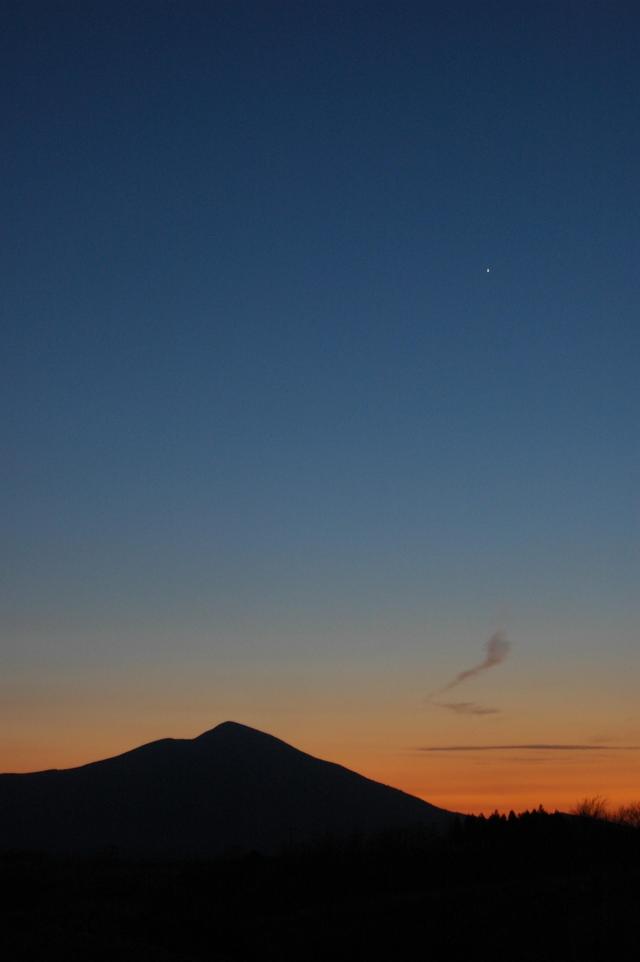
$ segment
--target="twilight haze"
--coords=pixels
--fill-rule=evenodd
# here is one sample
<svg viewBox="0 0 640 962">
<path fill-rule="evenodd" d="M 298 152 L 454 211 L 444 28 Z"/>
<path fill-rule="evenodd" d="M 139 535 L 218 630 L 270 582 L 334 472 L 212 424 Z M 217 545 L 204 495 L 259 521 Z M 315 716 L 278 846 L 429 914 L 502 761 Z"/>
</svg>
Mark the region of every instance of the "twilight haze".
<svg viewBox="0 0 640 962">
<path fill-rule="evenodd" d="M 2 10 L 3 221 L 3 570 L 0 771 L 23 771 L 83 763 L 162 736 L 190 738 L 230 717 L 456 811 L 568 805 L 588 794 L 623 802 L 640 797 L 637 493 L 640 91 L 637 61 L 638 5 L 630 2 L 288 2 L 26 2 Z"/>
</svg>

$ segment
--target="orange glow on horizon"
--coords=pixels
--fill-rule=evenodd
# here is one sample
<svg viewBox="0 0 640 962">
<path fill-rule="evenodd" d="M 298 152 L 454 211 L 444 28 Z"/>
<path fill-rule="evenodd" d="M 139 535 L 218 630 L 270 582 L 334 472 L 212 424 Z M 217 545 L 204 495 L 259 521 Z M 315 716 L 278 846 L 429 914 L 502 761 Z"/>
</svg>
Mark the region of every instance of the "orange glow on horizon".
<svg viewBox="0 0 640 962">
<path fill-rule="evenodd" d="M 439 807 L 470 814 L 517 811 L 543 806 L 547 811 L 568 810 L 584 797 L 602 796 L 612 808 L 640 799 L 640 751 L 597 749 L 586 751 L 504 749 L 499 751 L 457 751 L 432 753 L 415 751 L 374 750 L 369 746 L 344 746 L 331 739 L 325 745 L 317 735 L 313 738 L 298 738 L 296 747 L 322 758 L 339 763 L 368 777 L 417 796 Z M 141 729 L 134 743 L 126 734 L 124 724 L 121 731 L 106 730 L 95 724 L 62 743 L 56 738 L 47 743 L 33 733 L 20 739 L 0 739 L 0 769 L 4 772 L 23 772 L 72 767 L 118 754 L 159 737 L 156 731 Z M 193 737 L 191 732 L 180 737 Z"/>
</svg>

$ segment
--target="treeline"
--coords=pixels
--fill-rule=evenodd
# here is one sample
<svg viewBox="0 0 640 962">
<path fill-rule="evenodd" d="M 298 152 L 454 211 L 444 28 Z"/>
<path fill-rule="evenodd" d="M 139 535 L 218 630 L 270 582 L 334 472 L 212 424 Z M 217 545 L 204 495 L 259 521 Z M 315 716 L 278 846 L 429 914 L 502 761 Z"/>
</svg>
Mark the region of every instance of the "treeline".
<svg viewBox="0 0 640 962">
<path fill-rule="evenodd" d="M 583 799 L 571 809 L 571 814 L 582 817 L 599 819 L 614 822 L 634 828 L 640 828 L 640 802 L 633 802 L 615 807 L 611 806 L 606 799 L 601 796 L 591 796 Z"/>
<path fill-rule="evenodd" d="M 475 884 L 531 878 L 558 878 L 604 871 L 640 871 L 640 827 L 636 819 L 598 815 L 581 803 L 574 814 L 546 811 L 543 806 L 518 813 L 467 816 L 456 820 L 446 836 L 436 835 L 424 830 L 385 833 L 369 837 L 355 836 L 346 841 L 324 840 L 315 846 L 282 853 L 282 864 L 286 872 L 313 866 L 314 878 L 332 877 L 337 888 L 351 886 L 355 878 L 361 891 L 412 891 L 460 886 L 461 881 Z"/>
<path fill-rule="evenodd" d="M 640 870 L 640 829 L 636 820 L 606 817 L 581 804 L 575 814 L 547 813 L 542 806 L 516 814 L 512 811 L 507 815 L 496 812 L 489 816 L 471 816 L 455 823 L 449 839 L 449 858 L 456 867 L 469 872 L 475 877 L 494 878 L 559 877 L 606 871 L 620 872 Z"/>
</svg>

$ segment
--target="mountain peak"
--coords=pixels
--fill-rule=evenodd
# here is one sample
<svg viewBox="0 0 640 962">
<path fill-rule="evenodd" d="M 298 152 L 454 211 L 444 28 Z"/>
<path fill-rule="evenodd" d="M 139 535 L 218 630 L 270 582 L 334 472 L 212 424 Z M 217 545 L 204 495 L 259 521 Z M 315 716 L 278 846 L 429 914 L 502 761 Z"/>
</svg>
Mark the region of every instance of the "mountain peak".
<svg viewBox="0 0 640 962">
<path fill-rule="evenodd" d="M 194 741 L 208 739 L 212 737 L 250 735 L 260 735 L 264 737 L 270 737 L 265 733 L 246 725 L 231 720 L 227 720 L 204 732 L 194 738 Z"/>
<path fill-rule="evenodd" d="M 59 772 L 0 776 L 0 850 L 95 852 L 114 845 L 123 853 L 166 856 L 216 855 L 228 850 L 277 852 L 288 845 L 313 843 L 319 839 L 417 827 L 438 831 L 447 829 L 454 815 L 390 787 L 377 783 L 341 766 L 314 757 L 265 732 L 228 720 L 192 739 L 165 739 L 130 751 L 118 757 Z"/>
</svg>

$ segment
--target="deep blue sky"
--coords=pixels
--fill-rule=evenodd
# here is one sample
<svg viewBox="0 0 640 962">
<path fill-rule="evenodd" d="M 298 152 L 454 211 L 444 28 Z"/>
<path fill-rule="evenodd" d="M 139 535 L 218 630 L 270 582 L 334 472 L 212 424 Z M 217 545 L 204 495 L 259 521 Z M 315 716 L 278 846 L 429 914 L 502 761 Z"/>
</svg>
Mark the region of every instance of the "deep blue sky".
<svg viewBox="0 0 640 962">
<path fill-rule="evenodd" d="M 637 581 L 638 379 L 640 84 L 637 4 L 622 2 L 110 2 L 4 4 L 0 22 L 2 77 L 2 399 L 5 415 L 4 658 L 20 684 L 61 674 L 97 671 L 126 675 L 135 661 L 161 668 L 184 658 L 200 678 L 234 666 L 223 698 L 258 687 L 265 667 L 313 664 L 328 692 L 348 665 L 386 665 L 448 675 L 502 625 L 535 665 L 616 656 L 623 674 L 633 661 L 634 587 Z"/>
</svg>

